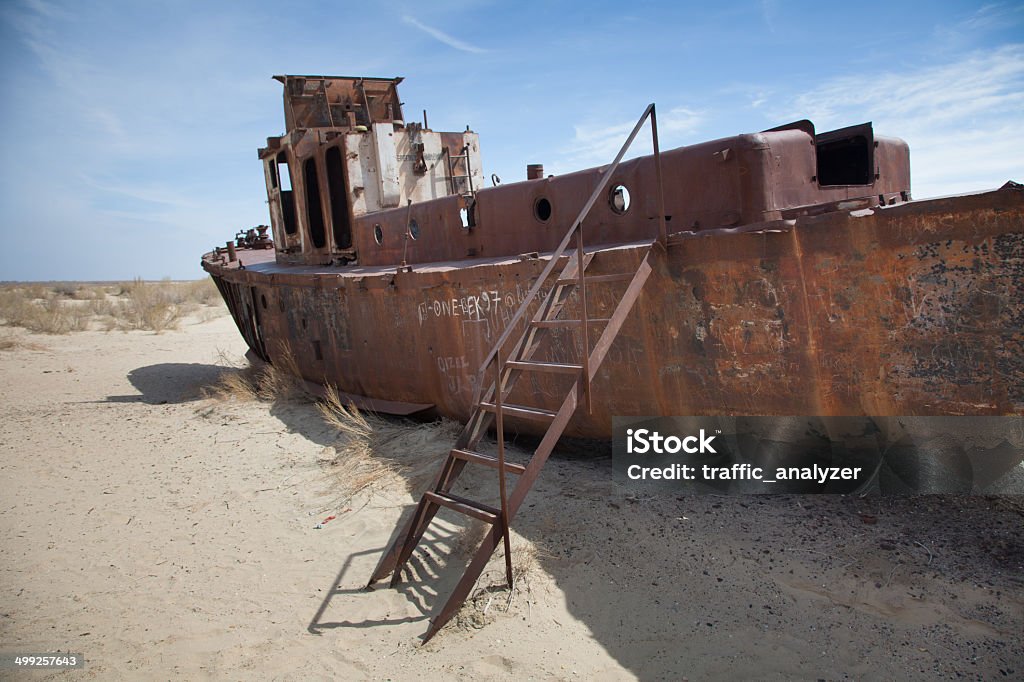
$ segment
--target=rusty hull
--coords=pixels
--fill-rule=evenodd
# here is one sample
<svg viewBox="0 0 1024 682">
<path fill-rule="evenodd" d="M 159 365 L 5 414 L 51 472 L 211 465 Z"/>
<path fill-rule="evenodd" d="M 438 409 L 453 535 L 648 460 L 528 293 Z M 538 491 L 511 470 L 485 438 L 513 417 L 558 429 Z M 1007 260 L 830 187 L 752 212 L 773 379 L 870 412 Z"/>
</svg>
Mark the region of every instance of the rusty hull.
<svg viewBox="0 0 1024 682">
<path fill-rule="evenodd" d="M 811 415 L 1024 415 L 1024 192 L 1016 187 L 984 193 L 848 211 L 831 206 L 757 224 L 674 233 L 594 382 L 593 414 L 578 409 L 566 432 L 574 436 L 609 438 L 612 415 L 806 414 Z M 273 362 L 290 352 L 304 378 L 360 396 L 433 405 L 440 414 L 462 421 L 469 415 L 478 367 L 545 263 L 544 257 L 478 259 L 422 265 L 405 272 L 390 266 L 323 267 L 278 265 L 271 252 L 238 250 L 243 266 L 207 256 L 202 263 L 218 284 L 242 334 L 257 353 Z M 587 276 L 631 271 L 647 246 L 623 244 L 597 248 Z M 532 394 L 531 403 L 555 409 L 566 391 L 557 374 L 524 377 L 514 390 Z M 552 333 L 536 357 L 567 362 L 579 360 L 578 333 Z M 589 315 L 599 318 L 616 299 L 613 284 L 588 286 Z M 537 431 L 536 423 L 511 423 L 523 432 Z"/>
</svg>

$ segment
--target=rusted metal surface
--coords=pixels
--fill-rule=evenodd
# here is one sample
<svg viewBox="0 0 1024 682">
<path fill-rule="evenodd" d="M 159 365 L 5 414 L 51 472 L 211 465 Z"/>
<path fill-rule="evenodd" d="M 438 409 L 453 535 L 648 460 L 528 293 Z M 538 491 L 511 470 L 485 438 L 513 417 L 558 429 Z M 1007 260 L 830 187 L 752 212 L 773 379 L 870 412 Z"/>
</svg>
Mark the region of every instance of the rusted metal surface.
<svg viewBox="0 0 1024 682">
<path fill-rule="evenodd" d="M 675 234 L 595 381 L 594 414 L 576 414 L 567 433 L 607 438 L 612 414 L 816 414 L 821 415 L 1024 414 L 1024 303 L 1024 191 L 1007 189 L 988 193 L 764 223 L 734 229 Z M 544 259 L 472 261 L 396 273 L 393 268 L 288 268 L 242 252 L 245 270 L 206 261 L 205 266 L 232 295 L 228 302 L 247 339 L 260 337 L 290 349 L 306 379 L 332 383 L 353 394 L 416 403 L 433 403 L 441 413 L 462 420 L 469 415 L 476 370 L 544 265 Z M 623 246 L 597 250 L 590 270 L 596 275 L 635 268 L 643 246 Z M 552 341 L 564 362 L 579 363 L 574 335 L 556 330 Z M 520 388 L 541 396 L 560 394 L 558 376 L 537 376 Z M 613 294 L 594 284 L 588 292 L 594 317 L 606 312 Z M 536 424 L 513 422 L 512 427 L 535 432 Z M 314 340 L 322 347 L 322 360 L 313 353 Z"/>
</svg>

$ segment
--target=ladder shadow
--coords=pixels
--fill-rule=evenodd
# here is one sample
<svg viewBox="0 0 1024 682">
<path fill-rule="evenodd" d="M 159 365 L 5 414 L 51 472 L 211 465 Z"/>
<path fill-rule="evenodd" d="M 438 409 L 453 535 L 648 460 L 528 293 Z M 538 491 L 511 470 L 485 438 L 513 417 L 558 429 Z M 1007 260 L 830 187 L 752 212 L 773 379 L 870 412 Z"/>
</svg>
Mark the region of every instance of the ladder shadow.
<svg viewBox="0 0 1024 682">
<path fill-rule="evenodd" d="M 437 558 L 450 553 L 451 544 L 463 528 L 449 523 L 452 529 L 432 527 L 425 533 L 418 549 L 409 560 L 402 573 L 403 580 L 394 590 L 401 594 L 421 615 L 396 618 L 385 618 L 358 620 L 323 620 L 334 599 L 343 596 L 371 595 L 392 588 L 388 586 L 376 587 L 365 585 L 365 570 L 359 568 L 349 582 L 356 582 L 359 587 L 343 587 L 347 577 L 353 573 L 353 564 L 363 557 L 379 556 L 387 547 L 378 547 L 352 553 L 346 558 L 307 627 L 307 631 L 315 635 L 322 635 L 323 631 L 338 628 L 368 628 L 386 625 L 397 625 L 429 620 L 438 606 L 438 600 L 444 598 L 451 581 L 444 565 Z"/>
</svg>

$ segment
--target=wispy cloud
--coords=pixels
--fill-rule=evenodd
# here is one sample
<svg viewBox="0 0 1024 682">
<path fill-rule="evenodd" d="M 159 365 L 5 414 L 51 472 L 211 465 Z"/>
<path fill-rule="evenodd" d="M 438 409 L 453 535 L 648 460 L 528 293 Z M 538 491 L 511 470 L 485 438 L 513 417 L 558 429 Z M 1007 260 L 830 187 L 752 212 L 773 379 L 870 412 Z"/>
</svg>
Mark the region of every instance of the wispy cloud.
<svg viewBox="0 0 1024 682">
<path fill-rule="evenodd" d="M 761 8 L 763 20 L 770 33 L 776 33 L 775 21 L 775 17 L 777 13 L 777 4 L 775 0 L 761 0 Z"/>
<path fill-rule="evenodd" d="M 820 130 L 873 119 L 877 132 L 899 135 L 910 143 L 916 196 L 926 196 L 1001 184 L 1008 172 L 1024 177 L 1024 57 L 1024 45 L 1010 45 L 995 50 L 974 52 L 959 61 L 929 66 L 912 71 L 842 77 L 828 81 L 816 88 L 795 97 L 776 113 L 779 119 L 810 117 Z M 971 168 L 972 176 L 965 178 L 966 168 Z"/>
<path fill-rule="evenodd" d="M 635 120 L 608 125 L 598 124 L 581 124 L 574 126 L 574 136 L 572 142 L 561 150 L 561 154 L 553 165 L 554 172 L 565 172 L 599 164 L 609 163 L 614 157 L 634 126 Z M 685 137 L 695 133 L 704 119 L 703 113 L 681 106 L 658 114 L 659 143 L 663 150 L 683 143 Z M 626 158 L 650 153 L 650 133 L 642 130 L 633 144 Z M 649 122 L 644 128 L 649 131 Z"/>
<path fill-rule="evenodd" d="M 486 53 L 487 50 L 460 40 L 440 30 L 424 24 L 411 16 L 407 15 L 402 17 L 403 22 L 416 28 L 426 33 L 437 40 L 455 49 L 471 53 L 478 54 Z"/>
<path fill-rule="evenodd" d="M 1024 6 L 1014 3 L 999 2 L 982 6 L 960 24 L 965 29 L 975 31 L 981 31 L 993 29 L 1004 28 L 1017 23 L 1024 17 Z"/>
</svg>

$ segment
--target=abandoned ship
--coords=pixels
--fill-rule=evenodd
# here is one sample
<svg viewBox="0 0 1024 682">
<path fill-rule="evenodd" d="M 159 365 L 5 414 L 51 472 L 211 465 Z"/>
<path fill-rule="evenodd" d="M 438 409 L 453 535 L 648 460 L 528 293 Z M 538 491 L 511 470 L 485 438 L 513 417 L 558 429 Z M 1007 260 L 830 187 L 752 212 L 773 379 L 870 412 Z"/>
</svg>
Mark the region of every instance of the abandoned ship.
<svg viewBox="0 0 1024 682">
<path fill-rule="evenodd" d="M 1024 192 L 1014 183 L 986 193 L 912 201 L 909 148 L 902 140 L 876 134 L 870 123 L 819 133 L 809 120 L 661 152 L 654 104 L 649 106 L 610 165 L 552 177 L 531 164 L 524 182 L 487 186 L 476 132 L 436 132 L 423 122 L 408 120 L 397 91 L 401 78 L 277 76 L 284 87 L 285 133 L 260 148 L 270 213 L 270 239 L 264 226 L 202 256 L 202 265 L 215 281 L 252 353 L 266 361 L 296 367 L 306 381 L 337 387 L 348 398 L 376 410 L 404 414 L 432 411 L 467 423 L 441 471 L 370 579 L 399 574 L 437 509 L 444 506 L 491 524 L 492 530 L 427 637 L 448 621 L 497 545 L 508 541 L 508 524 L 560 435 L 609 438 L 612 415 L 1024 415 Z M 499 470 L 500 509 L 454 495 L 451 485 L 468 463 Z M 526 466 L 505 462 L 501 436 L 509 430 L 543 435 L 533 459 Z M 623 161 L 624 152 L 642 130 L 649 129 L 654 153 Z M 497 426 L 497 455 L 479 452 L 482 434 Z M 519 478 L 509 494 L 504 486 L 507 473 Z"/>
</svg>

